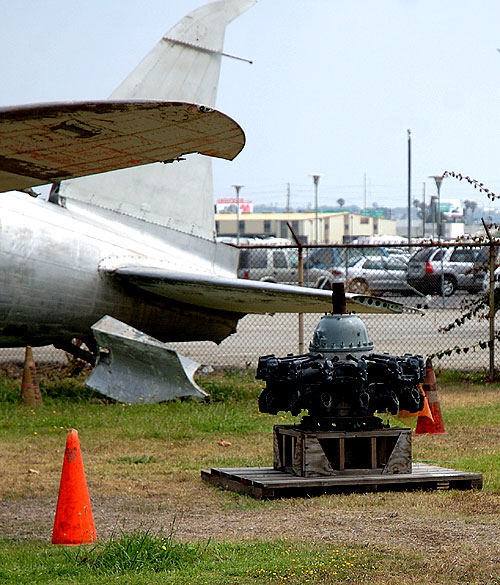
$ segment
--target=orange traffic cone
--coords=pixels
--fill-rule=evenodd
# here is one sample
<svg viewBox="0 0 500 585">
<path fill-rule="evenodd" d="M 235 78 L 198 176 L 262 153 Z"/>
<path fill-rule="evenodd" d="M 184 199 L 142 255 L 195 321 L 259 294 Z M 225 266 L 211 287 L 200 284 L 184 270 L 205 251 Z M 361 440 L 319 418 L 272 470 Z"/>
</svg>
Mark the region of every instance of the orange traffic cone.
<svg viewBox="0 0 500 585">
<path fill-rule="evenodd" d="M 97 540 L 92 511 L 85 475 L 77 430 L 73 429 L 68 434 L 65 451 L 52 537 L 52 544 L 73 545 L 90 544 Z"/>
<path fill-rule="evenodd" d="M 429 405 L 428 400 L 426 396 L 423 388 L 421 384 L 418 384 L 418 388 L 422 394 L 424 402 L 423 406 L 421 410 L 417 412 L 410 412 L 406 410 L 400 410 L 397 415 L 397 417 L 404 421 L 405 420 L 413 417 L 417 417 L 426 416 L 432 420 L 432 414 Z"/>
<path fill-rule="evenodd" d="M 426 415 L 424 412 L 418 417 L 415 434 L 448 434 L 445 430 L 441 412 L 437 389 L 436 380 L 432 364 L 432 360 L 429 357 L 426 362 L 426 374 L 424 379 L 423 388 L 426 398 L 427 398 L 431 416 Z"/>
<path fill-rule="evenodd" d="M 35 363 L 33 358 L 32 349 L 29 345 L 25 350 L 25 356 L 23 373 L 21 387 L 21 401 L 23 405 L 30 406 L 43 404 L 43 398 L 38 383 Z"/>
</svg>

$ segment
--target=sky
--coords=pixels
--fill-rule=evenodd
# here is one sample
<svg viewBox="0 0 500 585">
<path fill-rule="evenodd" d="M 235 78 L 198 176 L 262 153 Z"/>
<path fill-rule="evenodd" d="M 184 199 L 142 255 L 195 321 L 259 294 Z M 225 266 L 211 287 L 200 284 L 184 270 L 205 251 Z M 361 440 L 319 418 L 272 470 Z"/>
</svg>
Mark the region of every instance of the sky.
<svg viewBox="0 0 500 585">
<path fill-rule="evenodd" d="M 500 2 L 493 0 L 458 1 L 453 0 L 261 0 L 228 26 L 224 51 L 251 60 L 252 64 L 224 57 L 216 107 L 237 120 L 246 133 L 246 146 L 234 162 L 214 161 L 215 198 L 235 196 L 234 184 L 243 185 L 239 195 L 255 202 L 284 207 L 288 199 L 292 208 L 314 207 L 315 195 L 312 174 L 320 174 L 318 197 L 319 206 L 335 206 L 341 197 L 346 205 L 404 207 L 408 204 L 409 159 L 411 154 L 411 199 L 428 200 L 437 192 L 431 176 L 454 170 L 479 180 L 500 195 Z M 68 100 L 105 99 L 170 28 L 189 12 L 205 3 L 201 0 L 44 0 L 18 0 L 4 4 L 0 21 L 0 105 Z M 449 177 L 442 183 L 441 198 L 470 199 L 485 207 L 492 205 L 485 195 Z"/>
</svg>

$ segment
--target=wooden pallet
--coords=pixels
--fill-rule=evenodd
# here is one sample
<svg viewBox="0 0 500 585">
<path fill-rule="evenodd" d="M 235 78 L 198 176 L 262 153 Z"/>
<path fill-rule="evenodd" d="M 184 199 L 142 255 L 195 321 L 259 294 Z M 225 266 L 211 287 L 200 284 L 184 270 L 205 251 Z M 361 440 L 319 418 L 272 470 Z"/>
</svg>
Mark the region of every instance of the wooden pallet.
<svg viewBox="0 0 500 585">
<path fill-rule="evenodd" d="M 469 489 L 482 489 L 482 475 L 413 462 L 412 473 L 382 475 L 354 474 L 324 477 L 300 477 L 268 467 L 238 468 L 216 468 L 201 471 L 201 478 L 208 483 L 230 491 L 245 493 L 257 499 L 267 499 L 285 497 L 302 497 L 317 496 L 322 494 L 377 491 L 387 491 Z"/>
</svg>

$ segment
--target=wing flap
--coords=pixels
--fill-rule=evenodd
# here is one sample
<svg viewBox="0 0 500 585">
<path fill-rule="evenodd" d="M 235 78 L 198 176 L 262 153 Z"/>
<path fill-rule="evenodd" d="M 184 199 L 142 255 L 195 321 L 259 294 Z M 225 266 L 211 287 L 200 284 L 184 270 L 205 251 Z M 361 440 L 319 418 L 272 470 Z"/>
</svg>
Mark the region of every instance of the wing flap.
<svg viewBox="0 0 500 585">
<path fill-rule="evenodd" d="M 100 268 L 120 281 L 165 298 L 206 308 L 243 314 L 252 313 L 323 313 L 332 311 L 332 292 L 327 290 L 224 277 L 177 272 L 171 272 L 161 267 L 129 266 L 110 268 Z M 420 312 L 402 304 L 375 297 L 346 293 L 346 307 L 348 312 L 387 313 Z"/>
</svg>

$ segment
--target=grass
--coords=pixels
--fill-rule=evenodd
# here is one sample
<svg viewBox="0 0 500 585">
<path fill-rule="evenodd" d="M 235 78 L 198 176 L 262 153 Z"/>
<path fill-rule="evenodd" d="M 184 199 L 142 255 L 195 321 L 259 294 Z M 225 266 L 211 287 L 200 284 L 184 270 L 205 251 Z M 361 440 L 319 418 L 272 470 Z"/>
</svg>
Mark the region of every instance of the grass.
<svg viewBox="0 0 500 585">
<path fill-rule="evenodd" d="M 288 584 L 357 582 L 377 574 L 377 566 L 384 555 L 364 547 L 337 547 L 331 544 L 292 542 L 287 539 L 264 541 L 197 543 L 175 543 L 168 537 L 154 536 L 146 532 L 135 532 L 88 548 L 79 547 L 75 550 L 50 547 L 46 543 L 37 542 L 17 544 L 0 540 L 0 578 L 2 583 L 17 584 L 55 585 L 73 583 L 97 585 L 115 583 L 122 585 L 160 584 L 210 584 L 216 585 L 260 583 Z"/>
<path fill-rule="evenodd" d="M 123 405 L 103 399 L 83 389 L 83 377 L 60 379 L 54 372 L 39 372 L 44 404 L 35 408 L 19 405 L 20 381 L 16 375 L 0 376 L 0 462 L 3 476 L 0 488 L 0 584 L 34 583 L 125 584 L 185 583 L 238 584 L 360 583 L 383 584 L 445 583 L 500 584 L 500 566 L 494 534 L 500 534 L 500 384 L 486 383 L 477 375 L 439 372 L 438 389 L 447 435 L 413 436 L 413 459 L 484 474 L 484 489 L 480 492 L 459 491 L 350 494 L 265 502 L 208 486 L 200 481 L 201 468 L 272 465 L 272 425 L 293 422 L 293 417 L 259 414 L 256 401 L 261 389 L 252 371 L 215 372 L 198 380 L 213 396 L 209 403 L 181 401 L 152 405 Z M 48 544 L 51 516 L 17 534 L 1 513 L 2 503 L 19 503 L 21 512 L 32 503 L 52 504 L 57 494 L 66 435 L 70 428 L 78 428 L 90 494 L 103 503 L 117 501 L 129 521 L 135 513 L 143 521 L 126 530 L 118 529 L 114 519 L 103 531 L 98 524 L 99 542 L 83 547 L 59 547 Z M 210 529 L 193 539 L 183 528 L 183 514 L 213 523 L 214 533 L 221 523 L 236 521 L 243 537 L 221 531 L 212 539 Z M 152 525 L 155 517 L 166 510 L 179 520 L 166 534 Z M 444 541 L 435 535 L 438 528 L 450 537 Z M 240 528 L 255 525 L 260 530 L 242 532 Z M 401 421 L 391 417 L 391 423 L 401 427 Z"/>
<path fill-rule="evenodd" d="M 19 404 L 19 386 L 15 389 L 11 379 L 0 379 L 0 390 L 6 400 L 0 402 L 0 445 L 3 451 L 4 497 L 20 497 L 32 494 L 35 487 L 38 494 L 57 490 L 58 474 L 62 458 L 53 454 L 62 454 L 68 429 L 78 429 L 86 467 L 99 477 L 99 488 L 104 494 L 119 493 L 123 476 L 139 480 L 144 476 L 146 468 L 156 494 L 165 480 L 165 473 L 199 478 L 200 469 L 207 466 L 256 465 L 269 465 L 269 450 L 272 446 L 271 430 L 276 417 L 258 413 L 257 400 L 260 389 L 252 373 L 231 373 L 223 375 L 204 376 L 203 383 L 213 396 L 211 403 L 184 401 L 145 405 L 120 404 L 97 398 L 82 387 L 83 379 L 66 381 L 66 394 L 60 387 L 54 388 L 52 380 L 46 381 L 40 374 L 40 384 L 44 398 L 44 406 L 24 407 Z M 24 473 L 19 473 L 20 461 L 40 473 L 27 483 Z M 220 440 L 231 443 L 230 448 L 221 447 Z M 79 386 L 82 390 L 80 395 L 76 390 Z"/>
</svg>

